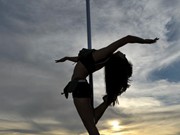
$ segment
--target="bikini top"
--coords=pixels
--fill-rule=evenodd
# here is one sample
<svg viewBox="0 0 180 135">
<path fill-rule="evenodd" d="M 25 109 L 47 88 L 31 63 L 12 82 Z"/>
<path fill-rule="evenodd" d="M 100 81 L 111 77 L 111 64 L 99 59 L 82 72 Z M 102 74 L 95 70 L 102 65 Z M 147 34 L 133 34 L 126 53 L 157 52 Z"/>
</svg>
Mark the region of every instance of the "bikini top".
<svg viewBox="0 0 180 135">
<path fill-rule="evenodd" d="M 83 48 L 83 49 L 79 51 L 78 58 L 79 56 L 79 61 L 83 64 L 88 71 L 88 73 L 93 73 L 96 69 L 96 67 L 105 63 L 110 59 L 108 58 L 106 58 L 101 60 L 97 62 L 94 61 L 92 54 L 92 53 L 97 50 L 93 49 L 87 49 Z"/>
</svg>

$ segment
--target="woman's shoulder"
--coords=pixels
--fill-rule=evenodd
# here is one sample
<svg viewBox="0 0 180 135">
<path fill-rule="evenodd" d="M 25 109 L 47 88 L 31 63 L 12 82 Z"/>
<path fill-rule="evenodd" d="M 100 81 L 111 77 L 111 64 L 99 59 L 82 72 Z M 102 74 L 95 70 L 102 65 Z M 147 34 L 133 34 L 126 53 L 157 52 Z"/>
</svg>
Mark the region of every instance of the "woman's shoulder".
<svg viewBox="0 0 180 135">
<path fill-rule="evenodd" d="M 78 56 L 81 57 L 85 57 L 92 53 L 92 52 L 97 50 L 93 49 L 88 49 L 84 48 L 80 50 Z"/>
</svg>

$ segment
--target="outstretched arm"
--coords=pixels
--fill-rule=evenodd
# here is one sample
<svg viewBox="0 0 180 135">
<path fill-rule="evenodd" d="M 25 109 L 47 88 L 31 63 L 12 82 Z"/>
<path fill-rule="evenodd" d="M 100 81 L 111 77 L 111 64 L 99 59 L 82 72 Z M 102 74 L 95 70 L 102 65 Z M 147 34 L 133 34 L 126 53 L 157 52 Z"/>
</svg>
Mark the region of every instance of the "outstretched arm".
<svg viewBox="0 0 180 135">
<path fill-rule="evenodd" d="M 158 42 L 156 41 L 160 39 L 159 38 L 149 39 L 145 39 L 135 36 L 129 35 L 127 36 L 126 36 L 112 43 L 111 45 L 117 48 L 121 47 L 129 43 L 135 43 L 146 44 L 150 44 Z"/>
<path fill-rule="evenodd" d="M 67 60 L 74 62 L 77 62 L 78 61 L 78 57 L 64 57 L 58 60 L 55 60 L 56 63 L 61 62 L 65 62 Z"/>
<path fill-rule="evenodd" d="M 126 44 L 127 43 L 135 43 L 146 44 L 150 44 L 155 43 L 158 39 L 159 41 L 159 38 L 151 39 L 145 39 L 138 37 L 130 35 L 127 36 L 123 38 Z"/>
<path fill-rule="evenodd" d="M 126 36 L 114 42 L 109 45 L 94 52 L 93 53 L 93 57 L 95 61 L 98 61 L 108 57 L 112 54 L 119 48 L 129 43 L 134 43 L 147 44 L 151 44 L 156 42 L 159 38 L 149 39 L 145 39 L 138 37 L 130 35 Z"/>
</svg>

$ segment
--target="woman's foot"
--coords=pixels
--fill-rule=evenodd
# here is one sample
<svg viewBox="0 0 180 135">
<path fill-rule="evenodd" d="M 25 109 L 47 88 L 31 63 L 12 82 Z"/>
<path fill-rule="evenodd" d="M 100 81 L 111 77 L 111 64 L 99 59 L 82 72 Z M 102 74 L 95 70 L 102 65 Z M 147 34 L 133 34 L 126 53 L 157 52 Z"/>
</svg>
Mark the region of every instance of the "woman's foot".
<svg viewBox="0 0 180 135">
<path fill-rule="evenodd" d="M 109 101 L 108 96 L 109 95 L 105 95 L 104 97 L 103 95 L 103 99 L 104 103 L 108 104 L 107 105 L 107 106 L 111 105 L 112 102 Z"/>
<path fill-rule="evenodd" d="M 103 100 L 108 106 L 112 104 L 113 102 L 113 106 L 114 106 L 117 99 L 117 97 L 112 98 L 114 99 L 109 99 L 108 95 L 104 95 L 106 96 L 103 96 Z"/>
<path fill-rule="evenodd" d="M 108 95 L 104 95 L 106 96 L 103 96 L 103 101 L 106 102 L 108 101 Z"/>
</svg>

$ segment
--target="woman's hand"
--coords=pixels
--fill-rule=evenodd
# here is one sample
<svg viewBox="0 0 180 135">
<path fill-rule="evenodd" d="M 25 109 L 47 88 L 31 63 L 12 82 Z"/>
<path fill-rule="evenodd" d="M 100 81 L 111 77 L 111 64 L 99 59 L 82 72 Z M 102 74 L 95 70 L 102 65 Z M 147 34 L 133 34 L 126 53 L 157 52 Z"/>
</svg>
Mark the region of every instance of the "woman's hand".
<svg viewBox="0 0 180 135">
<path fill-rule="evenodd" d="M 138 43 L 147 44 L 152 44 L 158 42 L 156 41 L 160 39 L 158 38 L 154 38 L 156 39 L 145 39 L 141 42 Z"/>
<path fill-rule="evenodd" d="M 67 59 L 67 57 L 64 57 L 58 60 L 55 60 L 56 63 L 61 62 L 65 62 Z"/>
<path fill-rule="evenodd" d="M 152 44 L 150 43 L 156 43 L 158 39 L 159 40 L 160 39 L 156 37 L 155 39 L 146 39 L 148 43 Z"/>
</svg>

